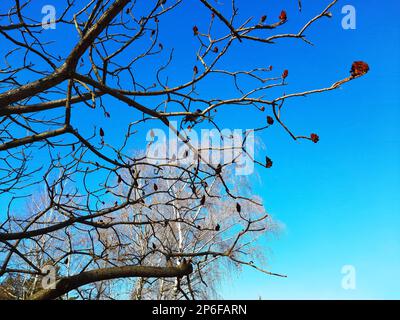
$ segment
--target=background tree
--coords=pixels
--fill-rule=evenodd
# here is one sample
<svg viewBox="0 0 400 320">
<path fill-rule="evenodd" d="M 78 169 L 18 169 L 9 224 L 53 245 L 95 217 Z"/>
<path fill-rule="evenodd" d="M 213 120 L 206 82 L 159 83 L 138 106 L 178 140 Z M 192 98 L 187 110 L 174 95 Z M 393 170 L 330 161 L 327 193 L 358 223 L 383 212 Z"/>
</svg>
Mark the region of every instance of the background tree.
<svg viewBox="0 0 400 320">
<path fill-rule="evenodd" d="M 34 279 L 48 275 L 43 270 L 43 262 L 58 269 L 56 288 L 32 292 L 31 299 L 47 299 L 63 297 L 74 289 L 81 299 L 105 298 L 111 295 L 109 280 L 137 277 L 133 297 L 170 297 L 191 299 L 205 295 L 195 283 L 204 281 L 201 270 L 212 269 L 223 260 L 231 261 L 237 267 L 246 265 L 272 275 L 279 275 L 263 269 L 252 260 L 248 253 L 257 253 L 250 239 L 272 229 L 262 204 L 226 174 L 238 166 L 235 159 L 217 164 L 207 160 L 199 148 L 188 137 L 188 131 L 207 126 L 219 129 L 217 109 L 244 106 L 252 112 L 270 111 L 266 124 L 254 131 L 265 130 L 275 122 L 288 132 L 293 139 L 306 139 L 317 143 L 319 138 L 317 134 L 297 135 L 283 122 L 283 104 L 290 99 L 337 89 L 343 84 L 365 74 L 368 70 L 368 65 L 360 61 L 353 64 L 350 75 L 324 88 L 287 94 L 267 99 L 266 92 L 270 89 L 287 85 L 288 70 L 275 71 L 269 65 L 250 70 L 229 70 L 223 67 L 224 56 L 235 50 L 235 44 L 255 43 L 261 46 L 271 45 L 283 38 L 294 38 L 310 44 L 304 33 L 321 19 L 331 17 L 330 9 L 337 1 L 332 1 L 294 33 L 280 33 L 278 29 L 289 21 L 285 9 L 276 18 L 263 16 L 255 18 L 241 16 L 233 0 L 229 7 L 202 0 L 197 2 L 209 19 L 209 27 L 189 25 L 193 39 L 198 42 L 198 50 L 193 53 L 194 63 L 187 78 L 175 78 L 172 66 L 176 63 L 173 48 L 165 48 L 159 38 L 162 29 L 171 30 L 163 21 L 164 17 L 174 14 L 179 7 L 194 4 L 183 0 L 138 2 L 126 0 L 58 1 L 53 39 L 37 18 L 35 1 L 9 0 L 1 2 L 0 33 L 2 37 L 0 75 L 0 196 L 1 206 L 0 237 L 0 277 L 23 277 Z M 182 163 L 179 155 L 168 155 L 163 161 L 155 163 L 145 155 L 132 155 L 149 129 L 160 125 L 174 133 L 190 154 L 194 161 Z M 207 86 L 222 81 L 231 83 L 237 95 L 214 97 L 207 92 Z M 251 157 L 244 143 L 239 147 L 241 155 L 266 168 L 270 168 L 273 162 L 268 156 L 260 160 Z M 38 189 L 44 197 L 39 205 L 26 211 L 23 205 Z M 106 120 L 111 124 L 116 113 L 123 114 L 127 121 L 124 125 L 114 123 L 112 133 L 98 123 Z M 76 34 L 79 40 L 66 42 L 65 36 Z M 140 64 L 146 68 L 147 73 L 138 72 Z M 214 184 L 216 190 L 211 194 L 210 187 Z M 226 139 L 220 130 L 220 139 Z"/>
</svg>

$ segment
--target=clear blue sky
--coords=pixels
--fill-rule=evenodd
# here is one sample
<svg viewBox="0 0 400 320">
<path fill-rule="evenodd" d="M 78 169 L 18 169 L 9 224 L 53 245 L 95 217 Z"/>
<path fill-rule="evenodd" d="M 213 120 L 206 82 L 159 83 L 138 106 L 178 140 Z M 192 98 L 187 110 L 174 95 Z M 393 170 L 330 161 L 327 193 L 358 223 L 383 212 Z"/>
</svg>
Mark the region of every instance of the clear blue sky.
<svg viewBox="0 0 400 320">
<path fill-rule="evenodd" d="M 263 244 L 268 256 L 268 269 L 275 272 L 287 274 L 288 278 L 275 278 L 247 269 L 220 285 L 223 298 L 270 299 L 372 299 L 400 299 L 400 146 L 398 121 L 400 117 L 399 64 L 399 1 L 354 0 L 340 2 L 333 8 L 333 18 L 323 20 L 313 26 L 306 34 L 315 45 L 310 46 L 299 40 L 282 40 L 271 46 L 248 43 L 237 46 L 237 50 L 224 60 L 224 67 L 245 69 L 273 65 L 279 76 L 282 69 L 289 69 L 287 93 L 327 86 L 348 75 L 351 63 L 356 60 L 363 60 L 369 63 L 371 70 L 365 77 L 354 81 L 333 92 L 287 101 L 284 113 L 285 120 L 296 133 L 307 135 L 314 131 L 321 137 L 317 145 L 307 141 L 295 142 L 277 125 L 261 136 L 274 163 L 273 170 L 259 170 L 262 182 L 256 183 L 256 192 L 264 198 L 268 211 L 285 226 L 279 236 L 267 239 Z M 191 35 L 193 25 L 205 26 L 206 18 L 199 6 L 188 4 L 177 10 L 182 16 L 166 17 L 161 21 L 170 27 L 159 34 L 165 46 L 174 45 L 177 63 L 174 67 L 174 74 L 177 79 L 185 77 L 191 73 L 194 61 L 193 50 L 198 46 Z M 243 16 L 250 15 L 275 17 L 285 8 L 290 19 L 282 31 L 296 30 L 306 18 L 316 14 L 330 2 L 303 0 L 303 14 L 297 12 L 297 0 L 263 1 L 236 0 Z M 241 109 L 220 110 L 218 119 L 223 126 L 233 128 L 251 128 L 265 122 L 265 113 L 258 120 L 254 113 L 245 118 Z M 353 5 L 357 11 L 357 30 L 344 30 L 341 26 L 341 8 L 347 4 Z M 356 290 L 341 289 L 342 265 L 353 265 L 356 269 Z M 103 116 L 93 118 L 109 132 L 119 124 L 124 125 L 127 116 L 111 112 L 113 117 L 108 129 Z M 207 88 L 210 95 L 231 90 L 231 84 L 214 83 Z M 67 51 L 77 37 L 72 35 L 61 50 Z M 73 121 L 77 123 L 88 119 L 75 114 Z M 274 97 L 284 90 L 274 91 Z"/>
<path fill-rule="evenodd" d="M 329 84 L 346 72 L 351 61 L 363 60 L 369 63 L 372 71 L 363 78 L 344 86 L 341 90 L 326 94 L 294 100 L 287 104 L 285 116 L 288 122 L 301 133 L 317 132 L 322 138 L 317 145 L 305 141 L 293 142 L 276 127 L 274 135 L 265 135 L 265 142 L 274 161 L 274 169 L 262 174 L 262 182 L 257 190 L 264 198 L 271 214 L 286 225 L 281 235 L 264 242 L 270 258 L 268 263 L 270 270 L 287 274 L 287 279 L 269 277 L 251 270 L 246 270 L 223 287 L 224 298 L 303 299 L 400 299 L 400 158 L 399 121 L 400 117 L 399 64 L 399 20 L 397 14 L 400 8 L 398 1 L 354 1 L 348 2 L 340 1 L 333 11 L 333 19 L 315 26 L 307 34 L 316 46 L 311 47 L 299 42 L 284 41 L 283 45 L 252 52 L 252 59 L 260 61 L 270 56 L 274 65 L 287 66 L 290 72 L 290 88 L 306 89 Z M 357 10 L 357 30 L 343 30 L 341 26 L 341 9 L 344 4 L 352 4 Z M 348 264 L 356 268 L 356 290 L 341 289 L 341 267 Z M 297 15 L 292 1 L 272 1 L 272 9 L 286 6 L 289 16 Z M 315 1 L 303 1 L 305 13 L 317 10 Z M 267 10 L 271 7 L 267 1 L 258 5 L 259 11 Z"/>
</svg>

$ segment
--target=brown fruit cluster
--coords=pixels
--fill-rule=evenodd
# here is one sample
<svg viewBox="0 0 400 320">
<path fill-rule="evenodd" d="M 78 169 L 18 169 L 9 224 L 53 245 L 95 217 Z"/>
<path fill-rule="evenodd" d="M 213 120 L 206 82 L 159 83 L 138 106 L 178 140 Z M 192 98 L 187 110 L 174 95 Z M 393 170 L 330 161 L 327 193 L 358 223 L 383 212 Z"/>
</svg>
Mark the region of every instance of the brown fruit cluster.
<svg viewBox="0 0 400 320">
<path fill-rule="evenodd" d="M 310 135 L 310 139 L 315 143 L 317 143 L 319 140 L 319 136 L 317 134 L 313 133 Z"/>
<path fill-rule="evenodd" d="M 266 20 L 267 16 L 265 15 L 263 15 L 260 20 L 261 23 L 264 23 Z"/>
<path fill-rule="evenodd" d="M 267 155 L 266 160 L 265 167 L 267 168 L 271 168 L 273 164 L 273 162 Z"/>
<path fill-rule="evenodd" d="M 351 71 L 350 70 L 351 74 L 352 77 L 356 77 L 361 76 L 365 74 L 369 71 L 369 65 L 366 63 L 362 61 L 356 61 L 352 64 Z"/>
<path fill-rule="evenodd" d="M 279 19 L 282 21 L 286 21 L 287 19 L 287 14 L 285 10 L 282 10 L 280 14 Z"/>
</svg>

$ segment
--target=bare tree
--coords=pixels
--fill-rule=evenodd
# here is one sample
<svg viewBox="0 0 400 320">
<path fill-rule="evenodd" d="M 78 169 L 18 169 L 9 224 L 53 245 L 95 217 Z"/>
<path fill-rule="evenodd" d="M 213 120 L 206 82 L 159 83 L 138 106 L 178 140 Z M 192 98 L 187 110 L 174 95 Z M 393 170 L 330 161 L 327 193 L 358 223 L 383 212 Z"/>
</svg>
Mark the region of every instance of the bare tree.
<svg viewBox="0 0 400 320">
<path fill-rule="evenodd" d="M 176 175 L 181 173 L 174 168 L 164 172 L 162 179 L 152 178 L 153 185 L 148 187 L 155 189 L 160 192 L 151 197 L 150 205 L 140 208 L 130 209 L 122 215 L 127 219 L 125 223 L 133 219 L 139 219 L 144 216 L 146 220 L 155 221 L 163 221 L 163 224 L 148 224 L 142 228 L 127 228 L 118 232 L 119 238 L 123 234 L 129 239 L 134 239 L 129 245 L 125 258 L 129 259 L 129 255 L 140 253 L 143 258 L 141 262 L 147 265 L 179 265 L 182 259 L 196 257 L 192 274 L 181 279 L 145 279 L 141 278 L 136 281 L 132 295 L 133 299 L 162 299 L 191 298 L 208 298 L 218 296 L 216 287 L 219 280 L 224 278 L 224 274 L 229 273 L 226 267 L 236 269 L 239 264 L 248 264 L 253 266 L 254 262 L 265 258 L 263 250 L 257 246 L 257 239 L 268 233 L 273 232 L 278 229 L 275 223 L 265 211 L 264 207 L 259 205 L 260 199 L 251 195 L 251 187 L 245 177 L 239 178 L 227 170 L 223 175 L 224 179 L 235 184 L 235 191 L 240 191 L 250 197 L 252 201 L 237 201 L 231 197 L 225 198 L 224 186 L 216 176 L 206 188 L 200 200 L 193 198 L 193 192 L 190 184 L 185 181 L 179 181 Z M 230 266 L 226 266 L 223 262 L 230 262 Z M 120 248 L 119 242 L 113 246 Z M 244 231 L 238 234 L 238 228 Z M 220 258 L 228 256 L 228 260 Z M 119 241 L 114 236 L 114 242 Z"/>
<path fill-rule="evenodd" d="M 277 73 L 268 65 L 251 70 L 228 70 L 221 67 L 225 56 L 235 49 L 235 42 L 247 43 L 254 42 L 261 46 L 273 45 L 283 38 L 291 38 L 310 43 L 304 33 L 321 19 L 331 17 L 330 10 L 337 0 L 331 2 L 294 33 L 279 33 L 280 27 L 289 21 L 284 9 L 276 19 L 263 17 L 240 17 L 234 0 L 227 6 L 200 0 L 195 4 L 202 7 L 210 20 L 207 28 L 194 25 L 188 26 L 198 44 L 195 63 L 187 79 L 176 79 L 171 67 L 175 61 L 173 48 L 166 48 L 159 39 L 160 29 L 170 27 L 163 22 L 164 17 L 176 14 L 178 8 L 194 4 L 181 0 L 153 1 L 107 0 L 57 1 L 57 15 L 52 23 L 57 26 L 54 41 L 47 34 L 48 26 L 37 20 L 34 1 L 26 0 L 2 1 L 0 15 L 0 34 L 2 38 L 0 73 L 0 193 L 1 208 L 0 235 L 0 277 L 18 277 L 42 280 L 50 276 L 44 264 L 53 266 L 57 272 L 54 287 L 31 291 L 30 299 L 70 298 L 69 293 L 75 289 L 74 298 L 91 299 L 109 297 L 109 280 L 136 278 L 134 297 L 180 298 L 193 299 L 203 295 L 196 283 L 208 284 L 203 272 L 225 260 L 237 267 L 248 266 L 271 275 L 281 276 L 266 270 L 253 261 L 249 254 L 258 254 L 251 239 L 271 230 L 271 222 L 261 202 L 243 189 L 241 184 L 227 174 L 238 167 L 238 157 L 245 156 L 260 167 L 270 168 L 273 162 L 268 156 L 261 160 L 252 156 L 245 144 L 249 131 L 245 134 L 236 157 L 216 164 L 205 157 L 202 149 L 189 139 L 189 131 L 206 125 L 216 129 L 221 140 L 227 139 L 218 125 L 218 109 L 245 106 L 259 112 L 270 110 L 266 125 L 253 131 L 267 130 L 275 121 L 294 139 L 305 139 L 318 142 L 318 135 L 296 135 L 282 118 L 284 103 L 294 98 L 330 91 L 368 72 L 368 65 L 360 61 L 353 63 L 350 75 L 324 88 L 285 94 L 272 99 L 265 98 L 268 89 L 285 86 L 289 73 L 286 69 Z M 146 154 L 132 155 L 143 133 L 160 125 L 171 131 L 187 149 L 193 161 L 182 163 L 178 154 L 168 155 L 162 161 L 154 162 Z M 236 95 L 228 97 L 214 97 L 204 91 L 204 84 L 212 85 L 213 81 L 231 82 Z M 114 124 L 113 134 L 98 124 L 106 119 L 111 124 L 116 113 L 126 115 L 127 125 Z M 28 211 L 25 205 L 39 189 L 40 205 L 32 205 Z M 63 40 L 66 34 L 78 36 L 71 44 Z M 251 87 L 241 85 L 241 79 L 250 80 Z M 146 74 L 138 71 L 140 65 L 146 68 Z"/>
</svg>

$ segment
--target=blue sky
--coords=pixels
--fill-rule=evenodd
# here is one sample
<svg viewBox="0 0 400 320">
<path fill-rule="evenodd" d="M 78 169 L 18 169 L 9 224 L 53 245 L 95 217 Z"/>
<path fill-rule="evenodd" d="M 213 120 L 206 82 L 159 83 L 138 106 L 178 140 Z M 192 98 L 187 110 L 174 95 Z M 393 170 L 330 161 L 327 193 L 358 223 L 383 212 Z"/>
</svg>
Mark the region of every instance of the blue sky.
<svg viewBox="0 0 400 320">
<path fill-rule="evenodd" d="M 290 73 L 289 87 L 301 90 L 330 84 L 345 73 L 353 60 L 363 60 L 369 63 L 371 70 L 369 74 L 333 92 L 287 102 L 285 117 L 292 127 L 303 133 L 317 132 L 322 140 L 316 145 L 305 141 L 293 143 L 277 126 L 266 142 L 274 163 L 274 169 L 262 174 L 262 181 L 256 190 L 262 195 L 271 214 L 286 225 L 280 236 L 264 241 L 269 257 L 269 270 L 289 275 L 287 279 L 272 278 L 247 269 L 238 276 L 233 276 L 233 281 L 222 286 L 225 298 L 302 299 L 400 299 L 400 209 L 399 190 L 400 184 L 399 101 L 399 20 L 395 17 L 400 5 L 395 1 L 352 1 L 336 5 L 332 20 L 314 26 L 307 36 L 316 44 L 313 48 L 300 42 L 286 41 L 282 44 L 254 53 L 257 59 L 268 52 L 276 65 L 287 65 Z M 341 26 L 341 7 L 345 4 L 351 4 L 357 9 L 357 30 L 343 30 Z M 344 290 L 341 286 L 341 267 L 350 264 L 356 268 L 356 290 Z M 292 1 L 279 1 L 280 6 L 288 8 L 288 15 L 295 11 L 294 6 L 284 6 Z M 311 5 L 304 1 L 305 13 Z"/>
<path fill-rule="evenodd" d="M 400 38 L 398 13 L 400 8 L 398 1 L 352 0 L 339 2 L 332 11 L 334 17 L 317 22 L 306 34 L 315 46 L 310 46 L 299 40 L 282 40 L 273 45 L 247 43 L 238 45 L 235 52 L 228 55 L 223 64 L 231 69 L 273 66 L 279 76 L 283 69 L 289 69 L 287 93 L 328 86 L 338 80 L 348 76 L 351 64 L 355 59 L 369 62 L 371 70 L 365 77 L 354 81 L 333 92 L 287 101 L 284 113 L 285 122 L 298 134 L 308 135 L 312 132 L 319 133 L 320 141 L 317 145 L 305 140 L 295 142 L 277 125 L 260 136 L 274 162 L 273 170 L 258 170 L 261 180 L 255 182 L 255 192 L 263 197 L 269 212 L 284 225 L 280 235 L 263 240 L 263 246 L 267 252 L 269 270 L 288 275 L 287 279 L 271 277 L 245 268 L 242 273 L 233 276 L 221 284 L 221 295 L 227 299 L 302 299 L 400 299 L 400 146 L 398 121 L 400 116 L 399 69 Z M 186 5 L 176 11 L 181 15 L 167 17 L 162 22 L 170 27 L 161 32 L 160 37 L 167 48 L 174 45 L 177 64 L 173 66 L 176 79 L 181 79 L 191 73 L 195 59 L 192 51 L 198 47 L 192 36 L 191 25 L 206 26 L 206 20 L 200 6 Z M 320 12 L 330 1 L 303 1 L 303 13 L 298 14 L 296 0 L 254 1 L 237 0 L 242 16 L 266 14 L 270 17 L 278 16 L 282 8 L 287 10 L 289 20 L 281 32 L 297 30 L 308 18 Z M 219 112 L 219 123 L 228 128 L 251 128 L 265 122 L 265 113 L 258 120 L 252 113 L 245 117 L 239 108 Z M 347 4 L 353 5 L 357 11 L 357 29 L 345 31 L 341 25 L 341 8 Z M 102 114 L 91 114 L 92 119 L 109 132 L 127 122 L 127 116 L 111 112 L 113 122 L 107 123 Z M 341 289 L 342 265 L 353 265 L 356 270 L 356 290 Z M 230 94 L 231 84 L 215 82 L 206 88 L 210 95 Z M 61 50 L 67 52 L 77 37 L 70 36 Z M 77 123 L 88 120 L 85 116 L 75 114 L 72 119 Z M 282 93 L 283 88 L 273 92 L 274 97 Z"/>
</svg>

